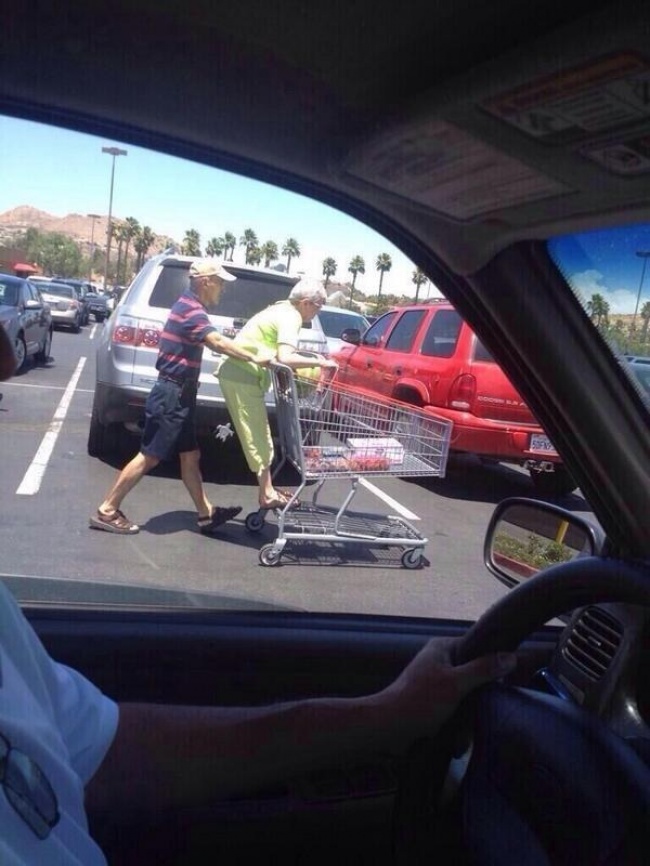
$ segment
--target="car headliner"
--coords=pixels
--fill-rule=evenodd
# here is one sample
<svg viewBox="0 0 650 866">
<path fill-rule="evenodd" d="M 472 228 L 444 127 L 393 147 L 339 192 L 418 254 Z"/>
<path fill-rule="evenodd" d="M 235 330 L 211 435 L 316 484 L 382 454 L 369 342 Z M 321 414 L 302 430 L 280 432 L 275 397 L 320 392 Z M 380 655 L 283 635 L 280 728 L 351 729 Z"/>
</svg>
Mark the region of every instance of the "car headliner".
<svg viewBox="0 0 650 866">
<path fill-rule="evenodd" d="M 209 0 L 129 0 L 64 2 L 48 7 L 28 1 L 15 6 L 3 24 L 0 84 L 0 109 L 7 113 L 58 124 L 193 158 L 309 193 L 362 219 L 390 238 L 419 264 L 418 236 L 460 274 L 473 273 L 513 240 L 578 230 L 590 212 L 607 210 L 615 221 L 648 219 L 650 173 L 621 177 L 586 156 L 576 140 L 551 144 L 548 136 L 532 136 L 504 118 L 513 87 L 522 84 L 528 96 L 549 85 L 570 96 L 575 82 L 597 81 L 609 59 L 614 67 L 643 68 L 649 27 L 642 3 L 556 0 L 534 3 L 500 0 L 498 7 L 472 0 L 396 3 L 373 0 L 312 4 L 302 1 L 214 3 Z M 391 147 L 400 155 L 399 169 L 391 161 Z M 400 244 L 400 225 L 412 236 Z"/>
</svg>

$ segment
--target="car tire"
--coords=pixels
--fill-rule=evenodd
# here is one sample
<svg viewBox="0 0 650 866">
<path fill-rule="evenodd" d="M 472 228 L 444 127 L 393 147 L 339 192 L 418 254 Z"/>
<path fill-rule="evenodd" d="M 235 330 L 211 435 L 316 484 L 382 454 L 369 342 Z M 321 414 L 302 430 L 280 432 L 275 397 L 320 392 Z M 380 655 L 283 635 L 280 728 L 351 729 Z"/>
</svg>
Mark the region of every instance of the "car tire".
<svg viewBox="0 0 650 866">
<path fill-rule="evenodd" d="M 122 446 L 124 437 L 122 425 L 117 423 L 103 424 L 99 419 L 95 406 L 93 405 L 89 430 L 87 449 L 89 456 L 100 458 L 115 455 L 120 453 Z"/>
<path fill-rule="evenodd" d="M 530 476 L 536 493 L 541 496 L 545 497 L 564 496 L 574 491 L 576 487 L 576 483 L 568 470 L 563 466 L 556 466 L 553 472 L 541 472 L 530 469 Z"/>
<path fill-rule="evenodd" d="M 39 348 L 39 349 L 35 355 L 35 359 L 38 364 L 46 364 L 48 361 L 50 356 L 52 340 L 52 329 L 48 329 Z"/>
<path fill-rule="evenodd" d="M 25 368 L 27 361 L 27 353 L 25 341 L 23 336 L 19 333 L 14 342 L 14 350 L 16 358 L 16 372 L 20 372 Z"/>
<path fill-rule="evenodd" d="M 74 323 L 73 322 L 72 329 L 73 333 L 79 333 L 81 329 L 81 326 L 79 318 L 77 318 Z"/>
</svg>

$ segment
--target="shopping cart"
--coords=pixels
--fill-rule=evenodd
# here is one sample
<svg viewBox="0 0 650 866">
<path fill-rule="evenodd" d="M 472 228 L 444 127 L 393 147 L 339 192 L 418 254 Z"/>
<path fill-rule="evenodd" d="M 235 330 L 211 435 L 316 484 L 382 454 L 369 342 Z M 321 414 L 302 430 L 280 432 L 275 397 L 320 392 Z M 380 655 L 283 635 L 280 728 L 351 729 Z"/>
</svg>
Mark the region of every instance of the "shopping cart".
<svg viewBox="0 0 650 866">
<path fill-rule="evenodd" d="M 350 505 L 360 486 L 372 493 L 377 489 L 364 483 L 366 476 L 444 476 L 450 442 L 451 422 L 400 402 L 374 395 L 368 396 L 340 385 L 324 369 L 318 379 L 298 376 L 286 365 L 273 364 L 271 370 L 279 438 L 280 461 L 274 476 L 288 463 L 300 473 L 300 485 L 284 508 L 274 510 L 279 525 L 277 539 L 259 549 L 259 562 L 266 566 L 278 565 L 287 542 L 350 542 L 375 547 L 403 547 L 401 561 L 404 568 L 420 568 L 427 540 L 403 516 L 366 514 L 350 511 Z M 321 506 L 317 500 L 327 480 L 350 479 L 350 488 L 339 508 Z M 246 528 L 257 533 L 264 527 L 267 511 L 262 509 L 246 516 Z M 308 482 L 315 482 L 310 502 L 301 501 Z"/>
</svg>

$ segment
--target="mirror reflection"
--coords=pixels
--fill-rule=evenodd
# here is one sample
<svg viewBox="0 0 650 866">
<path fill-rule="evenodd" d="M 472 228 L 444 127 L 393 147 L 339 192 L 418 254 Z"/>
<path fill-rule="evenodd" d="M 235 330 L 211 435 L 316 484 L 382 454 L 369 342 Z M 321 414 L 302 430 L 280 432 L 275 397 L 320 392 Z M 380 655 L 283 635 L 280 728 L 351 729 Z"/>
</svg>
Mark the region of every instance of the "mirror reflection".
<svg viewBox="0 0 650 866">
<path fill-rule="evenodd" d="M 551 566 L 571 560 L 581 555 L 590 555 L 594 552 L 592 538 L 583 525 L 569 514 L 558 514 L 534 504 L 518 504 L 508 506 L 494 525 L 489 544 L 489 564 L 494 571 L 510 585 L 518 584 Z"/>
</svg>

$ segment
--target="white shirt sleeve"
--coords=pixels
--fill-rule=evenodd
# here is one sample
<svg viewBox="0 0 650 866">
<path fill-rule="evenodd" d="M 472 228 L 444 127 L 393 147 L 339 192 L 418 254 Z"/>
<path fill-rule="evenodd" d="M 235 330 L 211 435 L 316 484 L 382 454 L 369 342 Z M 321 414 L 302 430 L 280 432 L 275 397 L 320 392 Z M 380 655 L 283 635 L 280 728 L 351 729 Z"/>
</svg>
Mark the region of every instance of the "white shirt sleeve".
<svg viewBox="0 0 650 866">
<path fill-rule="evenodd" d="M 84 784 L 92 777 L 113 741 L 118 725 L 118 709 L 116 704 L 106 696 L 80 673 L 52 660 L 7 588 L 0 583 L 0 633 L 2 637 L 2 649 L 6 656 L 7 665 L 12 662 L 25 690 L 23 699 L 18 694 L 7 702 L 7 713 L 19 717 L 23 703 L 26 711 L 29 700 L 33 701 L 43 719 L 47 719 L 67 750 L 70 764 Z M 29 710 L 33 718 L 35 710 Z M 0 700 L 0 711 L 4 704 Z"/>
</svg>

